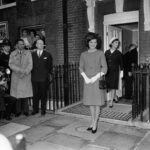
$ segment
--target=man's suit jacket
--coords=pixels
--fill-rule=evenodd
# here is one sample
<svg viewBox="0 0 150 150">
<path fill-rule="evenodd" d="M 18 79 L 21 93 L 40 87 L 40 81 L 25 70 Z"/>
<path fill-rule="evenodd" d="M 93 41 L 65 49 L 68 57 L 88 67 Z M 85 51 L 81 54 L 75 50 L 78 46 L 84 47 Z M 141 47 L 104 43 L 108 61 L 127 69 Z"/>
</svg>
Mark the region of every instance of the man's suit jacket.
<svg viewBox="0 0 150 150">
<path fill-rule="evenodd" d="M 53 68 L 52 57 L 50 53 L 44 50 L 41 56 L 40 57 L 37 55 L 37 51 L 33 52 L 32 55 L 33 64 L 32 75 L 32 82 L 44 82 L 49 80 L 49 77 L 52 72 Z"/>
</svg>

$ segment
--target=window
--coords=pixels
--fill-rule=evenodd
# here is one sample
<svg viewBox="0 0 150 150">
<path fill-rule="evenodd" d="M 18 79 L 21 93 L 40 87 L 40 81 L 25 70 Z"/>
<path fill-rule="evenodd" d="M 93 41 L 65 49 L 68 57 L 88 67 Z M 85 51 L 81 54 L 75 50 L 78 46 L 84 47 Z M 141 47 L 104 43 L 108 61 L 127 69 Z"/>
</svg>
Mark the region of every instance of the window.
<svg viewBox="0 0 150 150">
<path fill-rule="evenodd" d="M 0 0 L 0 5 L 4 5 L 16 2 L 16 0 Z"/>
</svg>

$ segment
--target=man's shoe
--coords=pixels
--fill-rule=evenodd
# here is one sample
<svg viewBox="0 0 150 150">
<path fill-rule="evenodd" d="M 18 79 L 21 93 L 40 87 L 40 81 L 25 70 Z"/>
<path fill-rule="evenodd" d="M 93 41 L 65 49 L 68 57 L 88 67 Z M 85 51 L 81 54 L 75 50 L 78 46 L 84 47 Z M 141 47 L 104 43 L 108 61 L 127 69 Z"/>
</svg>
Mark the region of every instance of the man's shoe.
<svg viewBox="0 0 150 150">
<path fill-rule="evenodd" d="M 8 116 L 4 119 L 8 120 L 12 120 L 13 119 L 9 116 Z"/>
<path fill-rule="evenodd" d="M 33 115 L 34 115 L 38 113 L 38 111 L 34 111 L 30 114 Z"/>
<path fill-rule="evenodd" d="M 43 116 L 47 113 L 44 111 L 42 111 L 41 114 Z"/>
<path fill-rule="evenodd" d="M 21 114 L 22 113 L 17 113 L 16 112 L 15 117 L 19 117 Z"/>
<path fill-rule="evenodd" d="M 29 116 L 29 113 L 27 112 L 24 113 L 25 116 Z"/>
</svg>

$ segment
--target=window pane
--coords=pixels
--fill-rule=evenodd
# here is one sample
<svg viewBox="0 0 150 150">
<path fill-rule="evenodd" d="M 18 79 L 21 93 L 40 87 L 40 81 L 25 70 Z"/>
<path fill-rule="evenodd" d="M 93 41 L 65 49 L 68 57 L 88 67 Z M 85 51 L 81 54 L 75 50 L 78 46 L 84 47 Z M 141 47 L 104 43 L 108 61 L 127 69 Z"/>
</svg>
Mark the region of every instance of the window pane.
<svg viewBox="0 0 150 150">
<path fill-rule="evenodd" d="M 15 2 L 17 0 L 2 0 L 2 3 L 3 5 Z"/>
</svg>

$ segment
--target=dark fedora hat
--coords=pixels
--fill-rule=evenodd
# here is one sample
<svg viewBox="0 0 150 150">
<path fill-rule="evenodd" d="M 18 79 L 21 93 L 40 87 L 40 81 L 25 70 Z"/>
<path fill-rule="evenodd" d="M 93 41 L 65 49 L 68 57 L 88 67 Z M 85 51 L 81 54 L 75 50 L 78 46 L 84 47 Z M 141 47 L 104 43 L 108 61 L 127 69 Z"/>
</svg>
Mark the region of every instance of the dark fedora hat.
<svg viewBox="0 0 150 150">
<path fill-rule="evenodd" d="M 11 44 L 9 40 L 8 39 L 4 39 L 2 43 L 2 46 L 11 46 Z"/>
</svg>

